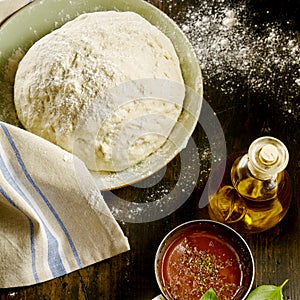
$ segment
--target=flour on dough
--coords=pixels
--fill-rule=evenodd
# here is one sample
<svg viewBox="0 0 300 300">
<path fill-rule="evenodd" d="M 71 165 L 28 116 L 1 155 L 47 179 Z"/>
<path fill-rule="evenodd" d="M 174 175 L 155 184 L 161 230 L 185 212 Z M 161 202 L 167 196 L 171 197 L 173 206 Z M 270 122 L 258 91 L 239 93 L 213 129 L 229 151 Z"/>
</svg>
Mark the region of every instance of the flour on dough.
<svg viewBox="0 0 300 300">
<path fill-rule="evenodd" d="M 108 11 L 83 14 L 42 38 L 31 47 L 19 64 L 15 79 L 14 100 L 18 118 L 26 129 L 42 137 L 79 156 L 91 171 L 120 171 L 136 164 L 144 159 L 164 144 L 181 113 L 185 91 L 179 60 L 171 41 L 157 28 L 136 13 Z"/>
</svg>

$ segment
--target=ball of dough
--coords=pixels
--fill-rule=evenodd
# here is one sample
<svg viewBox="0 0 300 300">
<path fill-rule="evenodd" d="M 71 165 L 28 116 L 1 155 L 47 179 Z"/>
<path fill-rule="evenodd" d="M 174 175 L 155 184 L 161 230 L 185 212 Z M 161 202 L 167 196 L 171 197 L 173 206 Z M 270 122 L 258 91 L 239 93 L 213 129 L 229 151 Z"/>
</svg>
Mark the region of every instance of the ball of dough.
<svg viewBox="0 0 300 300">
<path fill-rule="evenodd" d="M 108 11 L 83 14 L 42 38 L 31 47 L 19 64 L 15 79 L 14 100 L 18 118 L 26 129 L 42 137 L 79 156 L 91 171 L 120 171 L 136 164 L 144 159 L 164 144 L 181 113 L 185 91 L 179 60 L 171 42 L 160 30 L 136 13 Z"/>
</svg>

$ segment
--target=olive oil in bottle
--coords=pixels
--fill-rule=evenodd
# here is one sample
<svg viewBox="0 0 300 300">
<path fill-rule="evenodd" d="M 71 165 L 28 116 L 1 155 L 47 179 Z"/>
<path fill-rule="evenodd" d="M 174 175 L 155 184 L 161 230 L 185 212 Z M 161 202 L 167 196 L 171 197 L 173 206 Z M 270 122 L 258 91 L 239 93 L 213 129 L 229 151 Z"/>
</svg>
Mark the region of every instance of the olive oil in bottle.
<svg viewBox="0 0 300 300">
<path fill-rule="evenodd" d="M 292 193 L 291 181 L 288 174 L 285 169 L 288 163 L 289 157 L 288 150 L 280 140 L 267 136 L 255 140 L 250 146 L 247 154 L 238 157 L 231 166 L 230 174 L 226 174 L 220 188 L 214 193 L 209 195 L 209 202 L 208 209 L 210 217 L 213 219 L 227 224 L 239 231 L 243 232 L 254 233 L 265 231 L 276 225 L 285 215 L 290 205 Z"/>
</svg>

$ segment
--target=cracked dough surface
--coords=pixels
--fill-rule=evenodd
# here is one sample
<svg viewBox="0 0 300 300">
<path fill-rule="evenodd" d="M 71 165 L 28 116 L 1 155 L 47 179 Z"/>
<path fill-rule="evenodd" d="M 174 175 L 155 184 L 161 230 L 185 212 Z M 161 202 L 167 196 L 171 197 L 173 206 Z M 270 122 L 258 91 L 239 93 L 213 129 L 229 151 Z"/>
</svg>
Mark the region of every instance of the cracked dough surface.
<svg viewBox="0 0 300 300">
<path fill-rule="evenodd" d="M 164 144 L 181 113 L 185 90 L 178 57 L 170 40 L 158 29 L 136 13 L 108 11 L 83 14 L 42 38 L 31 47 L 19 64 L 15 79 L 14 100 L 18 118 L 26 129 L 42 137 L 79 156 L 91 171 L 120 171 L 136 164 L 144 159 Z"/>
</svg>

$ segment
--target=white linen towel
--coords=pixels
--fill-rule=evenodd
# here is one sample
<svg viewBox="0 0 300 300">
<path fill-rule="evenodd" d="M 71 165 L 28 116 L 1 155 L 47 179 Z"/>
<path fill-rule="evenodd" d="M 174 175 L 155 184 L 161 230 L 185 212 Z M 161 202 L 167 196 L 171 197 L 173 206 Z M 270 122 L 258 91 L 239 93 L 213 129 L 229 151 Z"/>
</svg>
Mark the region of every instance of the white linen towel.
<svg viewBox="0 0 300 300">
<path fill-rule="evenodd" d="M 103 198 L 84 163 L 76 157 L 57 146 L 33 134 L 14 126 L 0 122 L 0 288 L 31 285 L 55 278 L 129 250 L 129 244 L 120 227 L 112 215 Z"/>
</svg>

